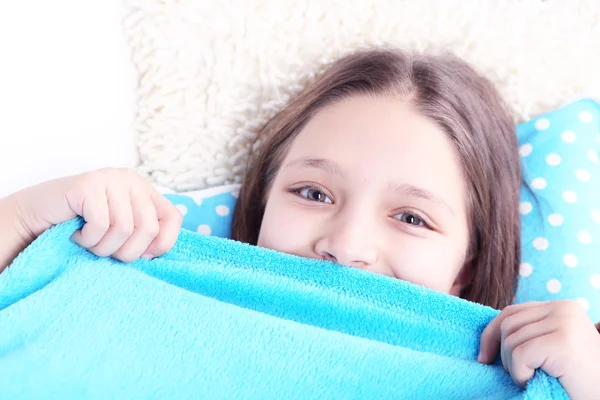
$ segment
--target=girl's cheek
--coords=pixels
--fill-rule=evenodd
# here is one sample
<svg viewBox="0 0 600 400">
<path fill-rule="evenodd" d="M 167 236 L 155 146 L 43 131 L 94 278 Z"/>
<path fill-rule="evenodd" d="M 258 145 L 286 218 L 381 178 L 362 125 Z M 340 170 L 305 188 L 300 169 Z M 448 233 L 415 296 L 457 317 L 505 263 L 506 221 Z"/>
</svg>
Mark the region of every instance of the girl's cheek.
<svg viewBox="0 0 600 400">
<path fill-rule="evenodd" d="M 268 248 L 282 252 L 305 256 L 312 240 L 311 235 L 319 229 L 319 222 L 315 220 L 315 216 L 309 213 L 305 210 L 299 210 L 295 207 L 282 199 L 273 199 L 268 204 L 264 215 L 258 242 L 258 246 Z"/>
<path fill-rule="evenodd" d="M 453 255 L 449 254 L 448 250 L 444 244 L 432 239 L 431 240 L 411 237 L 406 237 L 402 240 L 398 240 L 393 249 L 389 248 L 385 251 L 393 256 L 388 257 L 394 274 L 397 278 L 435 290 L 448 293 L 450 290 L 454 281 L 454 270 Z"/>
</svg>

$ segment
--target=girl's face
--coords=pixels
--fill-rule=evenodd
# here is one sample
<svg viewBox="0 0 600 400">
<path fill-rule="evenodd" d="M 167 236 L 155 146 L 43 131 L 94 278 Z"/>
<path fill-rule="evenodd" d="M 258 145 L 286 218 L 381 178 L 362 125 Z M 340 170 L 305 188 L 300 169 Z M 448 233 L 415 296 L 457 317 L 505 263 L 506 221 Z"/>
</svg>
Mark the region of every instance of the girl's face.
<svg viewBox="0 0 600 400">
<path fill-rule="evenodd" d="M 258 246 L 304 257 L 323 259 L 412 282 L 438 291 L 459 295 L 461 287 L 469 281 L 469 268 L 464 267 L 469 238 L 465 186 L 458 155 L 449 138 L 434 122 L 416 112 L 408 102 L 391 98 L 351 97 L 323 108 L 312 118 L 294 140 L 272 184 L 269 194 L 258 240 Z"/>
</svg>

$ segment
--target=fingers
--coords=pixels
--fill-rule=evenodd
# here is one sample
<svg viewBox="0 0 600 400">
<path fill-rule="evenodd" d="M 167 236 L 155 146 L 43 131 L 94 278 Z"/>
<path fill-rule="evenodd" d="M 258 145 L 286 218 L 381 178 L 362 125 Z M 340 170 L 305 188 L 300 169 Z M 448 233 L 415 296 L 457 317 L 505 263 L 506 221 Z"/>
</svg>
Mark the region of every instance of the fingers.
<svg viewBox="0 0 600 400">
<path fill-rule="evenodd" d="M 111 224 L 106 233 L 99 243 L 88 250 L 99 256 L 109 256 L 124 262 L 133 262 L 141 256 L 149 258 L 157 257 L 169 251 L 176 242 L 182 224 L 182 214 L 165 198 L 148 185 L 149 189 L 142 184 L 132 189 L 130 193 L 116 192 L 112 193 L 108 202 Z"/>
<path fill-rule="evenodd" d="M 82 216 L 86 222 L 81 230 L 74 233 L 71 240 L 100 257 L 109 256 L 125 262 L 130 262 L 145 254 L 150 258 L 159 256 L 169 251 L 176 242 L 181 226 L 183 217 L 176 207 L 133 171 L 121 169 L 103 169 L 78 176 L 72 188 L 66 195 L 69 211 Z"/>
<path fill-rule="evenodd" d="M 541 364 L 535 364 L 535 360 L 528 359 L 522 360 L 519 354 L 525 348 L 522 346 L 529 346 L 529 343 L 555 331 L 555 325 L 547 321 L 544 316 L 542 319 L 532 323 L 525 324 L 521 323 L 521 327 L 503 339 L 501 352 L 504 367 L 510 373 L 514 380 L 518 385 L 523 386 L 533 375 L 535 369 L 541 367 Z"/>
<path fill-rule="evenodd" d="M 149 196 L 144 192 L 133 189 L 130 194 L 131 203 L 130 207 L 132 210 L 134 225 L 134 232 L 121 247 L 110 256 L 125 262 L 131 262 L 139 258 L 159 233 L 159 225 L 155 207 Z"/>
<path fill-rule="evenodd" d="M 526 303 L 507 307 L 489 323 L 482 333 L 480 341 L 480 350 L 478 358 L 478 362 L 489 364 L 493 362 L 500 350 L 500 345 L 502 337 L 501 327 L 505 319 L 526 309 L 533 308 L 543 307 L 548 302 L 529 302 L 531 303 Z"/>
<path fill-rule="evenodd" d="M 152 257 L 159 256 L 169 251 L 174 245 L 178 237 L 179 232 L 181 228 L 183 217 L 181 213 L 163 196 L 157 192 L 153 192 L 150 197 L 155 207 L 159 226 L 159 233 L 146 250 L 145 253 Z"/>
<path fill-rule="evenodd" d="M 519 386 L 524 388 L 529 380 L 532 378 L 537 368 L 543 368 L 547 361 L 549 356 L 552 352 L 552 347 L 556 347 L 556 341 L 551 332 L 540 336 L 536 336 L 532 339 L 521 344 L 512 351 L 509 370 L 514 382 Z"/>
<path fill-rule="evenodd" d="M 561 300 L 543 303 L 527 303 L 517 306 L 511 306 L 502 311 L 488 326 L 482 335 L 480 359 L 493 361 L 493 356 L 484 352 L 498 349 L 498 337 L 503 365 L 517 385 L 525 387 L 537 369 L 541 369 L 551 376 L 557 378 L 570 395 L 574 393 L 592 393 L 596 390 L 598 375 L 581 379 L 582 373 L 595 368 L 600 352 L 600 341 L 597 330 L 583 308 L 575 300 Z M 588 398 L 582 394 L 581 398 Z"/>
<path fill-rule="evenodd" d="M 527 308 L 523 308 L 518 312 L 506 317 L 501 324 L 500 328 L 501 336 L 501 357 L 504 368 L 511 373 L 511 353 L 517 346 L 532 338 L 543 334 L 548 333 L 548 329 L 540 329 L 543 327 L 548 327 L 548 323 L 536 324 L 540 321 L 542 321 L 550 314 L 550 308 L 545 304 L 542 306 L 534 306 Z"/>
<path fill-rule="evenodd" d="M 118 187 L 109 187 L 107 190 L 107 199 L 110 216 L 110 226 L 106 233 L 97 244 L 89 248 L 90 251 L 97 255 L 102 257 L 109 256 L 116 252 L 127 240 L 133 234 L 135 227 L 129 191 Z"/>
<path fill-rule="evenodd" d="M 104 187 L 94 187 L 90 193 L 86 196 L 80 195 L 69 204 L 75 213 L 83 217 L 86 222 L 82 229 L 77 231 L 72 235 L 71 239 L 80 246 L 88 249 L 97 245 L 107 232 L 110 226 L 110 216 L 107 198 Z"/>
<path fill-rule="evenodd" d="M 549 350 L 546 346 L 546 338 L 554 332 L 557 326 L 547 319 L 551 312 L 550 302 L 531 302 L 507 307 L 488 325 L 482 334 L 479 359 L 480 362 L 489 363 L 493 362 L 496 356 L 500 351 L 503 366 L 510 374 L 514 382 L 523 388 L 534 374 L 536 369 L 542 367 L 546 359 Z"/>
</svg>

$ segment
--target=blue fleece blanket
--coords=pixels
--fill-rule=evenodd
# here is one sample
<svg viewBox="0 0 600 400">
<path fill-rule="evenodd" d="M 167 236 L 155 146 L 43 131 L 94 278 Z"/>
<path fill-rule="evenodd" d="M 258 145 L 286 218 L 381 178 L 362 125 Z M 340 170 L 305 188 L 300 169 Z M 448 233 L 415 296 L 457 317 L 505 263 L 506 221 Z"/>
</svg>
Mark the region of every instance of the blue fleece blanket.
<svg viewBox="0 0 600 400">
<path fill-rule="evenodd" d="M 524 392 L 518 389 L 500 364 L 485 366 L 476 362 L 480 333 L 497 311 L 390 278 L 322 261 L 309 260 L 218 238 L 182 231 L 174 249 L 163 257 L 126 264 L 86 252 L 68 240 L 71 234 L 83 224 L 77 219 L 54 227 L 32 243 L 0 277 L 0 398 L 173 399 L 202 398 L 219 399 L 305 399 L 328 398 L 343 399 L 390 398 L 465 399 L 486 398 L 567 399 L 557 380 L 538 371 Z"/>
</svg>

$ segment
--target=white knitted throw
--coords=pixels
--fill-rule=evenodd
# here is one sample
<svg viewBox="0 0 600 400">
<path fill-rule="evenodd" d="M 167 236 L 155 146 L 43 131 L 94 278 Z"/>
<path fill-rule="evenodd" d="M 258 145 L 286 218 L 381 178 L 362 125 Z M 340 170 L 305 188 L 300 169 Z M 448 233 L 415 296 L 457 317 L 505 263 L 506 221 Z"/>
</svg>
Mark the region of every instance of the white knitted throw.
<svg viewBox="0 0 600 400">
<path fill-rule="evenodd" d="M 499 86 L 517 123 L 584 96 L 600 97 L 600 0 L 547 1 L 535 0 L 395 0 L 249 0 L 126 0 L 129 12 L 124 21 L 126 33 L 139 79 L 135 133 L 141 162 L 138 171 L 154 183 L 181 191 L 239 182 L 248 148 L 258 128 L 306 84 L 323 65 L 352 50 L 377 45 L 389 45 L 412 51 L 451 51 L 471 63 Z"/>
</svg>

